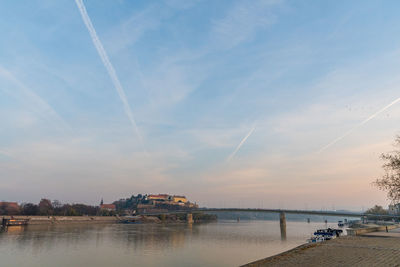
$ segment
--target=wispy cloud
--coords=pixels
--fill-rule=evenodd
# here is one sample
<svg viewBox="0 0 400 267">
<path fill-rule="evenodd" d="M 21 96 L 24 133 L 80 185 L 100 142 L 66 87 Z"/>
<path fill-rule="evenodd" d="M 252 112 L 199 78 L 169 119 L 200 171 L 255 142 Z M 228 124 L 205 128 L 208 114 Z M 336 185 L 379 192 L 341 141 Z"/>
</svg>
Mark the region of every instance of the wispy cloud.
<svg viewBox="0 0 400 267">
<path fill-rule="evenodd" d="M 143 140 L 135 120 L 129 104 L 124 90 L 122 86 L 114 68 L 110 61 L 106 52 L 97 34 L 88 14 L 82 0 L 75 0 L 78 7 L 83 20 L 89 32 L 93 42 L 102 61 L 106 69 L 123 104 L 123 108 L 131 123 L 133 128 L 137 135 L 144 148 Z"/>
<path fill-rule="evenodd" d="M 11 157 L 11 155 L 7 152 L 3 150 L 0 150 L 0 155 L 5 155 L 3 156 Z"/>
<path fill-rule="evenodd" d="M 242 146 L 253 132 L 255 129 L 255 125 L 241 141 L 239 144 L 233 152 L 227 159 L 227 162 L 229 162 L 236 154 Z"/>
<path fill-rule="evenodd" d="M 342 135 L 332 141 L 320 149 L 318 152 L 319 153 L 323 152 L 325 150 L 344 138 L 349 135 L 355 130 L 368 122 L 374 118 L 378 115 L 386 110 L 400 101 L 400 98 L 397 98 L 397 99 L 390 103 L 373 114 L 358 124 L 353 127 L 348 131 Z"/>
<path fill-rule="evenodd" d="M 10 81 L 17 86 L 18 90 L 14 90 L 6 86 L 2 86 L 0 89 L 9 95 L 16 98 L 34 105 L 32 109 L 36 112 L 38 112 L 40 116 L 44 116 L 45 119 L 51 121 L 53 123 L 58 125 L 65 130 L 71 131 L 70 127 L 60 115 L 42 98 L 30 89 L 22 82 L 12 73 L 2 66 L 0 66 L 0 77 Z"/>
<path fill-rule="evenodd" d="M 232 47 L 246 41 L 251 40 L 259 29 L 264 29 L 274 23 L 276 19 L 272 13 L 270 8 L 282 2 L 278 0 L 260 0 L 258 1 L 241 1 L 232 8 L 225 17 L 214 22 L 214 34 L 220 36 L 220 40 Z"/>
<path fill-rule="evenodd" d="M 162 20 L 167 17 L 165 8 L 162 8 L 158 5 L 153 4 L 145 9 L 138 12 L 134 12 L 129 18 L 125 20 L 120 24 L 110 30 L 106 35 L 104 39 L 105 45 L 109 48 L 109 52 L 111 55 L 133 45 L 140 40 L 143 35 L 149 31 L 155 30 L 162 24 Z"/>
</svg>

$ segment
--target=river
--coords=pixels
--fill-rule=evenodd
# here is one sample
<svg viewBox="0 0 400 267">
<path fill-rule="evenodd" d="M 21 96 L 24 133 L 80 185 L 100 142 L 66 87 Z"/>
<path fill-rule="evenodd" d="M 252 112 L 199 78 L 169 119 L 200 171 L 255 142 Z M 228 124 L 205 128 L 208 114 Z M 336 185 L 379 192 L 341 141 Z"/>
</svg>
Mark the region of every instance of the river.
<svg viewBox="0 0 400 267">
<path fill-rule="evenodd" d="M 10 227 L 7 232 L 0 233 L 0 266 L 236 266 L 279 253 L 305 243 L 315 229 L 326 227 L 325 223 L 287 222 L 287 238 L 284 242 L 280 236 L 279 221 L 217 221 L 219 222 L 189 225 L 185 224 L 137 224 L 133 225 L 117 224 L 65 225 L 44 226 Z M 334 223 L 327 226 L 335 227 Z"/>
</svg>

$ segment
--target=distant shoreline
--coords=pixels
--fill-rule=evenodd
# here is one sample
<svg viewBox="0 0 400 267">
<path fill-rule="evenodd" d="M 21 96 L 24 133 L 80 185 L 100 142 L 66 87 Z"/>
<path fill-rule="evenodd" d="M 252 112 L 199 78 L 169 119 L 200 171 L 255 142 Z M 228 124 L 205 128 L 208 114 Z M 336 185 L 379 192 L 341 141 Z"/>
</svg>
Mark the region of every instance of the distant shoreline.
<svg viewBox="0 0 400 267">
<path fill-rule="evenodd" d="M 12 217 L 16 219 L 29 219 L 28 225 L 36 225 L 57 224 L 81 223 L 115 223 L 119 220 L 114 216 L 31 216 L 17 215 Z M 3 216 L 0 218 L 10 218 L 11 216 Z"/>
<path fill-rule="evenodd" d="M 20 215 L 11 216 L 9 215 L 5 215 L 0 217 L 0 226 L 2 218 L 26 219 L 29 219 L 28 225 L 44 225 L 67 224 L 87 224 L 110 223 L 120 223 L 125 217 L 111 216 L 52 216 Z M 178 219 L 173 220 L 167 217 L 168 218 L 161 219 L 157 216 L 149 215 L 141 215 L 142 219 L 138 220 L 139 223 L 188 223 L 184 220 Z M 208 222 L 216 220 L 217 218 L 211 217 L 207 213 L 200 216 L 195 218 L 196 219 L 191 222 L 196 223 Z"/>
</svg>

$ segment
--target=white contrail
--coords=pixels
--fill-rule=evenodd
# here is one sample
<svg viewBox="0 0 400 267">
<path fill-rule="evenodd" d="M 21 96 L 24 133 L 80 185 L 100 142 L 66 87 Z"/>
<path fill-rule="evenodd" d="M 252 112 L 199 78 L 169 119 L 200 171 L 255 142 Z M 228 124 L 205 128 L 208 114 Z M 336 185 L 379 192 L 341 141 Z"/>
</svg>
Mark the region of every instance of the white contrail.
<svg viewBox="0 0 400 267">
<path fill-rule="evenodd" d="M 128 102 L 123 88 L 119 80 L 115 70 L 109 59 L 107 54 L 99 38 L 98 37 L 94 27 L 87 12 L 84 4 L 82 0 L 75 0 L 76 4 L 78 7 L 83 20 L 90 34 L 91 38 L 104 65 L 114 85 L 123 104 L 124 110 L 130 121 L 136 133 L 139 138 L 142 145 L 144 147 L 143 141 L 136 123 L 132 112 Z"/>
<path fill-rule="evenodd" d="M 341 136 L 335 139 L 331 142 L 326 145 L 319 150 L 318 153 L 320 153 L 326 149 L 333 145 L 353 132 L 355 130 L 366 123 L 371 120 L 384 111 L 400 101 L 400 97 L 395 100 L 381 109 L 370 116 L 358 124 L 356 125 L 344 134 Z"/>
<path fill-rule="evenodd" d="M 255 126 L 254 126 L 245 137 L 244 137 L 236 148 L 231 155 L 227 158 L 227 162 L 229 162 L 235 155 L 248 138 L 253 132 L 255 130 Z"/>
<path fill-rule="evenodd" d="M 7 69 L 0 65 L 0 77 L 4 78 L 10 81 L 18 87 L 18 91 L 13 88 L 9 88 L 6 86 L 1 86 L 0 90 L 3 91 L 11 96 L 22 100 L 26 100 L 30 103 L 33 103 L 35 106 L 32 108 L 36 111 L 38 111 L 40 116 L 45 116 L 45 119 L 51 120 L 52 123 L 57 123 L 64 130 L 72 131 L 71 127 L 66 123 L 63 119 L 46 101 L 29 88 L 18 79 L 14 75 L 14 74 L 7 70 Z"/>
</svg>

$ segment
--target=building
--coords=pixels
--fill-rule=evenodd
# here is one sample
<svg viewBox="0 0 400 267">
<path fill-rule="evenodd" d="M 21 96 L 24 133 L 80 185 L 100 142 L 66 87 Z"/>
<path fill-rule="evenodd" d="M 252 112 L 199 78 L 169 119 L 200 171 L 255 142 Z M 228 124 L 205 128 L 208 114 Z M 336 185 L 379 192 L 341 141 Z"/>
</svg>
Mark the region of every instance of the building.
<svg viewBox="0 0 400 267">
<path fill-rule="evenodd" d="M 0 206 L 9 208 L 14 209 L 19 209 L 19 206 L 17 202 L 0 202 Z"/>
<path fill-rule="evenodd" d="M 116 206 L 113 204 L 101 204 L 100 207 L 101 210 L 115 211 L 116 210 Z"/>
<path fill-rule="evenodd" d="M 148 195 L 147 198 L 148 200 L 161 201 L 168 201 L 170 196 L 167 194 L 159 194 L 155 195 L 151 194 L 152 195 Z"/>
<path fill-rule="evenodd" d="M 20 207 L 17 202 L 0 202 L 0 215 L 16 215 L 20 211 Z"/>
<path fill-rule="evenodd" d="M 187 198 L 184 196 L 179 196 L 176 195 L 172 196 L 172 201 L 175 203 L 182 203 L 184 204 L 188 202 Z"/>
</svg>

